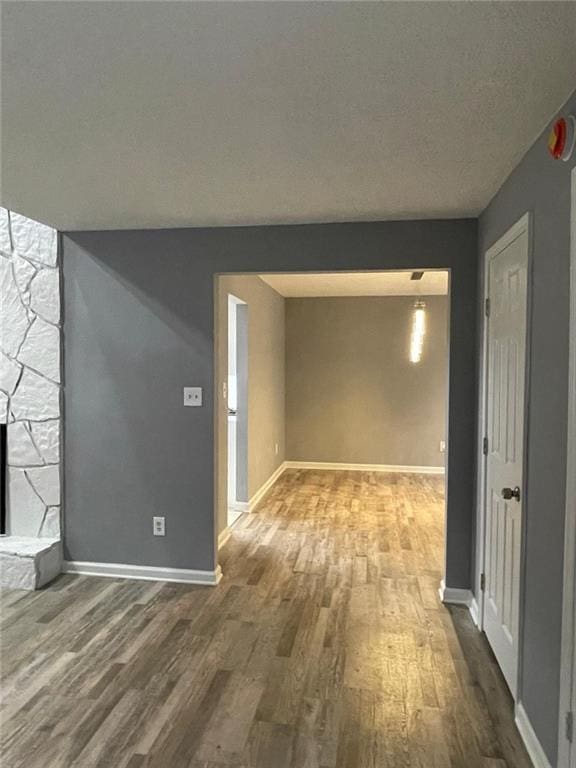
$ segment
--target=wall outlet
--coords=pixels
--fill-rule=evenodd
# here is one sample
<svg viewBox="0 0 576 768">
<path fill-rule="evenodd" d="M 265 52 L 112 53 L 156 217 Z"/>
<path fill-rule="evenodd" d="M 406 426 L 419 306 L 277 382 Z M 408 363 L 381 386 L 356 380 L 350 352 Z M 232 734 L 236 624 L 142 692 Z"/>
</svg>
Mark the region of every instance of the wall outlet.
<svg viewBox="0 0 576 768">
<path fill-rule="evenodd" d="M 446 442 L 443 440 L 441 440 L 439 444 L 439 449 L 440 453 L 445 453 L 446 449 Z"/>
<path fill-rule="evenodd" d="M 154 516 L 153 519 L 153 536 L 165 536 L 165 517 L 161 516 Z"/>
<path fill-rule="evenodd" d="M 202 406 L 202 387 L 184 387 L 184 406 L 190 406 L 195 407 Z"/>
<path fill-rule="evenodd" d="M 278 455 L 279 451 L 279 447 L 278 443 L 275 443 L 275 455 Z"/>
</svg>

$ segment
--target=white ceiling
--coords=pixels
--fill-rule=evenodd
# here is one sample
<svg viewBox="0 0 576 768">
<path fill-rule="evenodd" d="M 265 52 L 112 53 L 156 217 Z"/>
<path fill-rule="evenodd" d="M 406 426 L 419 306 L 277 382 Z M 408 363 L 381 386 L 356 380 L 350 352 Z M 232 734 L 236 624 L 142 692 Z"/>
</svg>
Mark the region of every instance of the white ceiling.
<svg viewBox="0 0 576 768">
<path fill-rule="evenodd" d="M 2 2 L 2 204 L 62 229 L 156 227 L 467 216 L 479 213 L 576 84 L 576 2 L 21 2 Z"/>
<path fill-rule="evenodd" d="M 423 295 L 446 295 L 448 291 L 448 271 L 426 271 L 420 280 L 411 280 L 411 271 L 391 271 L 382 272 L 305 273 L 301 274 L 264 274 L 259 276 L 263 280 L 281 295 L 285 297 L 332 297 L 355 296 L 400 296 Z"/>
</svg>

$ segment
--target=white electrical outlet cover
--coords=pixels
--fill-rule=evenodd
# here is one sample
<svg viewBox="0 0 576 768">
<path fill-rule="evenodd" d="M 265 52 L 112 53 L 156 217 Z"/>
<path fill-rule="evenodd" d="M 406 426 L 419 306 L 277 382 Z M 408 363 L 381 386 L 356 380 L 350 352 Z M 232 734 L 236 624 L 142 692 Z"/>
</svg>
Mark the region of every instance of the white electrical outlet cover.
<svg viewBox="0 0 576 768">
<path fill-rule="evenodd" d="M 198 407 L 202 405 L 202 387 L 184 387 L 184 406 Z"/>
</svg>

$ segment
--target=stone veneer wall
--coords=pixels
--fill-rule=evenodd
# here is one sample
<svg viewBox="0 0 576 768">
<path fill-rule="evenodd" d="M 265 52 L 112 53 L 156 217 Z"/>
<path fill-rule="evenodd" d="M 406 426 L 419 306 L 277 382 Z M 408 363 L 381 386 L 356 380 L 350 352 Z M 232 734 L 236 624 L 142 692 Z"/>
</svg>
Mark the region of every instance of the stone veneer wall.
<svg viewBox="0 0 576 768">
<path fill-rule="evenodd" d="M 61 426 L 60 346 L 60 272 L 58 262 L 58 238 L 56 230 L 0 207 L 0 420 L 8 425 L 8 536 L 61 538 L 60 505 L 60 448 Z"/>
</svg>

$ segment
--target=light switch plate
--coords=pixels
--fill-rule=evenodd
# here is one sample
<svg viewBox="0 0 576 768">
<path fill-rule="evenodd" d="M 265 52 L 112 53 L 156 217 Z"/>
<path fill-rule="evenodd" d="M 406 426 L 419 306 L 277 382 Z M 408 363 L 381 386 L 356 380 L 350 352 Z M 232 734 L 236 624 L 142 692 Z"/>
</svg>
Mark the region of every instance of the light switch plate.
<svg viewBox="0 0 576 768">
<path fill-rule="evenodd" d="M 202 387 L 184 387 L 184 406 L 188 406 L 195 407 L 202 406 Z"/>
</svg>

